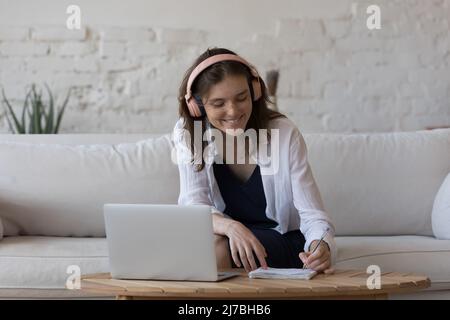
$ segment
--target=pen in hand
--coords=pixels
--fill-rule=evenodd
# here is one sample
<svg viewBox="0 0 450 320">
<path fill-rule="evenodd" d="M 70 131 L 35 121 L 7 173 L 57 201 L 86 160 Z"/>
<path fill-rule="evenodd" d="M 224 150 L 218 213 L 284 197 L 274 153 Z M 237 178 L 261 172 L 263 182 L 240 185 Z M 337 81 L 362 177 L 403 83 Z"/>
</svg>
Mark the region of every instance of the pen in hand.
<svg viewBox="0 0 450 320">
<path fill-rule="evenodd" d="M 326 235 L 330 229 L 331 228 L 327 228 L 323 234 L 321 238 L 313 250 L 310 255 L 314 254 L 314 253 L 320 245 Z M 303 269 L 307 268 L 306 267 L 306 262 L 305 264 L 304 262 L 302 270 Z"/>
</svg>

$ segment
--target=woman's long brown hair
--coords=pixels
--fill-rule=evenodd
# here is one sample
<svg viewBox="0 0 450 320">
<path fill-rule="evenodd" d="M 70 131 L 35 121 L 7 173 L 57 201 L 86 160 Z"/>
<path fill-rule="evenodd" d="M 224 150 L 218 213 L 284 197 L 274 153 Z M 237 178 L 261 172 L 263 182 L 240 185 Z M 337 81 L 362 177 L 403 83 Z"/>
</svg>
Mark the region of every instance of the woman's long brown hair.
<svg viewBox="0 0 450 320">
<path fill-rule="evenodd" d="M 262 88 L 262 97 L 256 101 L 253 101 L 253 92 L 251 84 L 252 77 L 249 68 L 243 64 L 235 61 L 222 61 L 211 66 L 202 72 L 195 80 L 191 88 L 194 95 L 202 96 L 209 91 L 212 86 L 220 82 L 228 75 L 244 75 L 248 80 L 249 86 L 252 97 L 252 111 L 246 129 L 255 129 L 256 133 L 260 129 L 268 129 L 269 121 L 273 119 L 286 116 L 278 112 L 268 108 L 268 103 L 272 103 L 269 99 L 266 87 L 264 81 L 260 77 L 260 81 Z M 184 97 L 186 93 L 188 80 L 191 73 L 201 62 L 210 57 L 219 54 L 237 54 L 227 49 L 221 48 L 213 48 L 207 50 L 198 57 L 192 65 L 186 72 L 180 86 L 178 99 L 179 101 L 179 116 L 185 119 L 184 129 L 190 133 L 190 148 L 192 156 L 192 164 L 194 161 L 194 121 L 202 121 L 202 138 L 206 130 L 206 125 L 207 115 L 195 118 L 191 116 L 186 102 Z M 204 160 L 202 156 L 202 163 L 196 166 L 196 171 L 201 171 L 204 167 Z M 202 146 L 201 155 L 207 145 L 208 141 L 202 141 Z M 270 143 L 270 134 L 269 129 L 267 138 Z M 258 143 L 259 141 L 259 135 L 257 134 Z"/>
</svg>

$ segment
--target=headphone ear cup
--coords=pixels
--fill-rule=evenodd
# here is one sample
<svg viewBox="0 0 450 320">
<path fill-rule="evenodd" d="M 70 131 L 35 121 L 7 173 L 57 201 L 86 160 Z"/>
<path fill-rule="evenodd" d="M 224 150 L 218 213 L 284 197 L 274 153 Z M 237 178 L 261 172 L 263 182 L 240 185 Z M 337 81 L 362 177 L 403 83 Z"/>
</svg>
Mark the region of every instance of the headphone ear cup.
<svg viewBox="0 0 450 320">
<path fill-rule="evenodd" d="M 192 117 L 197 117 L 201 116 L 201 112 L 200 111 L 197 103 L 195 99 L 191 97 L 187 103 L 188 108 Z"/>
<path fill-rule="evenodd" d="M 202 101 L 200 97 L 196 95 L 195 94 L 191 100 L 193 105 L 193 109 L 195 109 L 196 113 L 196 117 L 204 117 L 206 114 L 206 112 Z"/>
<path fill-rule="evenodd" d="M 259 80 L 259 76 L 258 78 L 254 78 L 252 81 L 253 91 L 254 99 L 252 100 L 256 101 L 259 100 L 262 96 L 262 92 L 261 83 Z"/>
</svg>

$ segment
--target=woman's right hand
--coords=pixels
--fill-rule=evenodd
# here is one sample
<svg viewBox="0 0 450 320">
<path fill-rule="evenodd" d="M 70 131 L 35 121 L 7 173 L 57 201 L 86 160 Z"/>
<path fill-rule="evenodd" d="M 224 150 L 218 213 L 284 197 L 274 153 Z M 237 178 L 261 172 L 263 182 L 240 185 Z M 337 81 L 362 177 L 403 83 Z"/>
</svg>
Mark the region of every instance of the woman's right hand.
<svg viewBox="0 0 450 320">
<path fill-rule="evenodd" d="M 262 268 L 267 268 L 267 264 L 265 259 L 267 256 L 266 250 L 260 242 L 252 232 L 240 222 L 233 220 L 228 226 L 225 234 L 229 239 L 230 249 L 233 261 L 239 267 L 241 267 L 242 263 L 247 273 L 258 268 L 257 267 L 253 253 L 255 253 Z"/>
</svg>

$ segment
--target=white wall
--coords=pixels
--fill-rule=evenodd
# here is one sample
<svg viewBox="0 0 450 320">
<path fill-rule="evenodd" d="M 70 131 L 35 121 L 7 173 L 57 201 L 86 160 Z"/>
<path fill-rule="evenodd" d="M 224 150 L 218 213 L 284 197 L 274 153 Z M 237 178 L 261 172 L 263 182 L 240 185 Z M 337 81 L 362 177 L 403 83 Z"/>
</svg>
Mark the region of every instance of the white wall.
<svg viewBox="0 0 450 320">
<path fill-rule="evenodd" d="M 189 28 L 213 31 L 219 39 L 245 38 L 256 32 L 261 33 L 272 33 L 277 19 L 284 18 L 336 18 L 348 14 L 351 2 L 347 0 L 312 0 L 308 1 L 290 0 L 284 0 L 275 2 L 270 0 L 195 0 L 188 1 L 172 0 L 84 0 L 80 1 L 42 0 L 37 1 L 21 0 L 8 1 L 2 0 L 0 4 L 0 24 L 7 25 L 25 25 L 60 24 L 65 22 L 67 5 L 78 4 L 82 10 L 83 20 L 86 25 L 111 25 L 128 27 L 133 26 L 155 26 L 175 28 Z"/>
<path fill-rule="evenodd" d="M 408 0 L 395 1 L 305 0 L 248 0 L 134 1 L 10 1 L 0 0 L 0 82 L 9 98 L 19 107 L 27 85 L 33 82 L 47 81 L 61 99 L 69 86 L 76 87 L 60 132 L 169 132 L 177 116 L 177 89 L 183 73 L 195 57 L 209 46 L 224 46 L 238 52 L 256 65 L 263 76 L 271 67 L 280 69 L 280 81 L 278 93 L 279 108 L 291 118 L 306 132 L 344 132 L 414 130 L 431 126 L 450 125 L 450 41 L 449 34 L 450 0 L 432 1 Z M 65 30 L 66 7 L 69 3 L 81 6 L 83 29 L 79 32 Z M 369 31 L 366 26 L 366 6 L 377 3 L 382 9 L 382 30 Z M 0 133 L 9 131 L 0 109 Z"/>
</svg>

